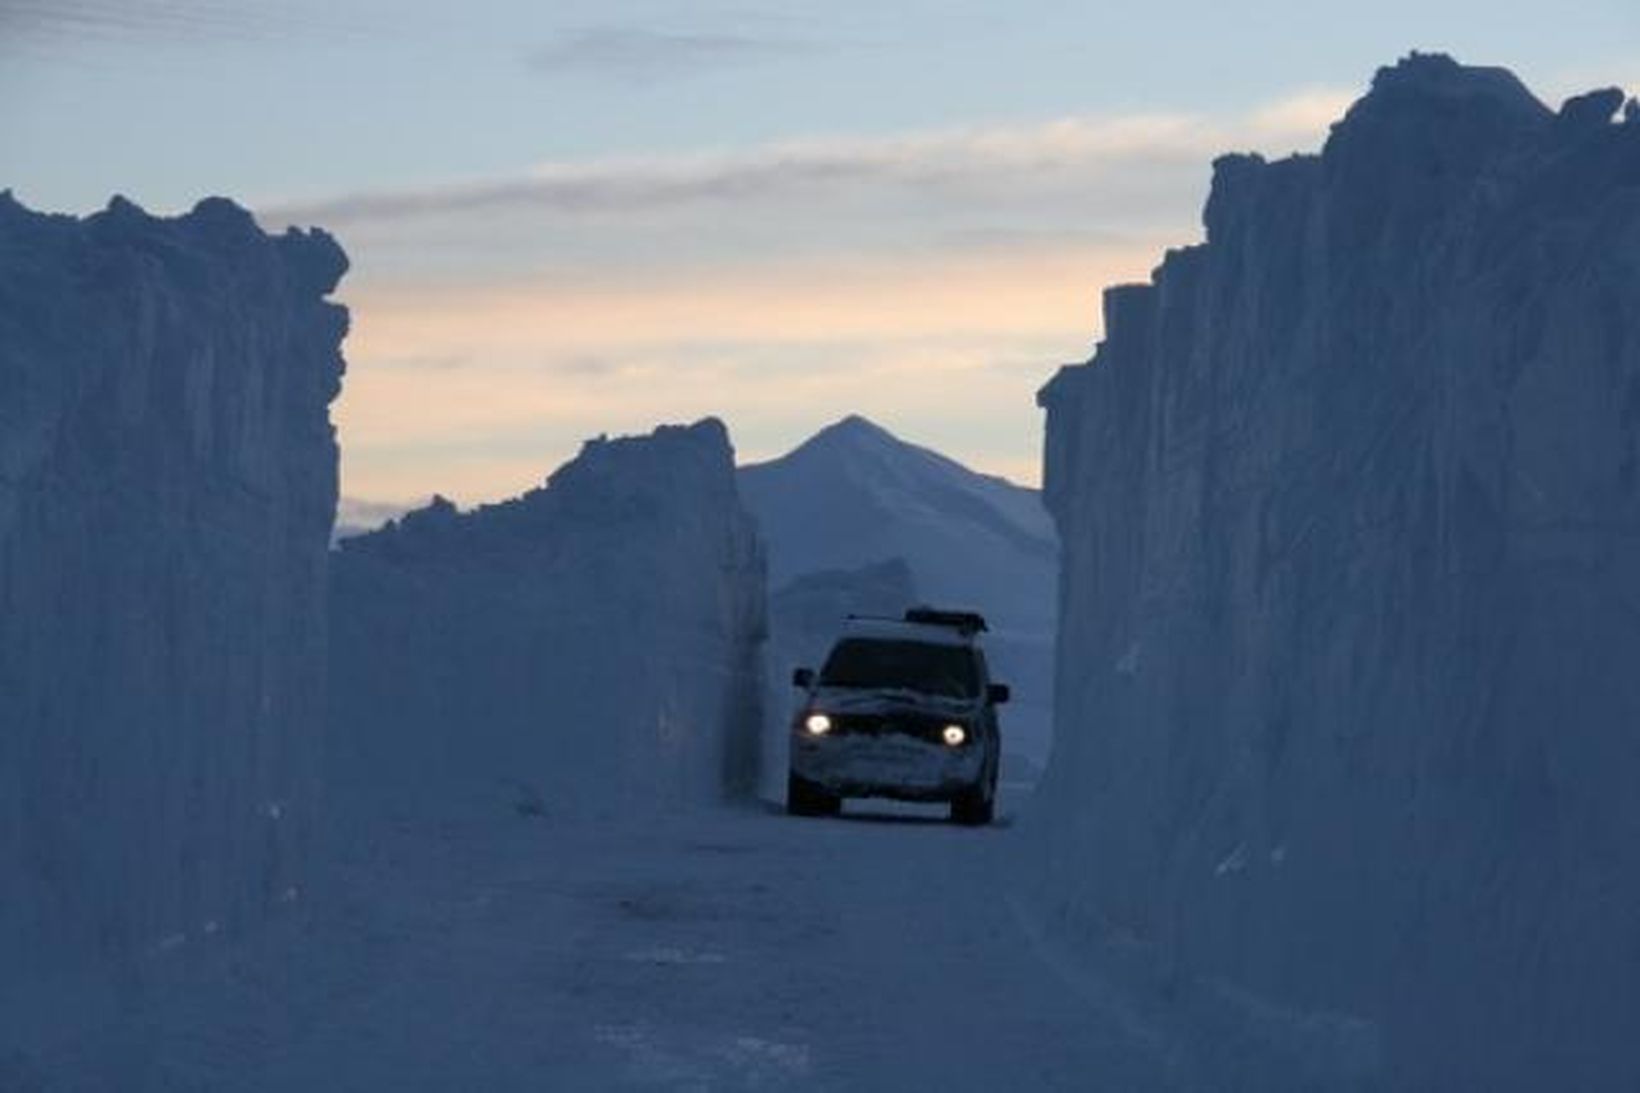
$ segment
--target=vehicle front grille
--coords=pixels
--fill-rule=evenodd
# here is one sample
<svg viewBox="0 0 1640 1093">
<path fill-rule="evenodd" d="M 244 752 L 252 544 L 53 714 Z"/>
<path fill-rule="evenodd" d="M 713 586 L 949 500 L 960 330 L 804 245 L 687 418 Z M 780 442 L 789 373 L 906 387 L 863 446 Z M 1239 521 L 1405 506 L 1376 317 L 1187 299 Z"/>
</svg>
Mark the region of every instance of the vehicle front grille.
<svg viewBox="0 0 1640 1093">
<path fill-rule="evenodd" d="M 834 726 L 833 732 L 838 735 L 864 735 L 873 736 L 904 735 L 932 742 L 941 742 L 941 730 L 953 721 L 949 718 L 941 718 L 909 713 L 832 715 Z"/>
</svg>

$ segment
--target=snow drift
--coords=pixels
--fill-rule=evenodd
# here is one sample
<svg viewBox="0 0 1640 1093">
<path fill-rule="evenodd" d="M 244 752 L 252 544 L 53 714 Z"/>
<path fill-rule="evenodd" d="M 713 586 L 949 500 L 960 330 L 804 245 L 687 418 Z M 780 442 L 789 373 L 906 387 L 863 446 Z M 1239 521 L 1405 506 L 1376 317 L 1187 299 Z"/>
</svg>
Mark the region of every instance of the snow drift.
<svg viewBox="0 0 1640 1093">
<path fill-rule="evenodd" d="M 0 963 L 3 987 L 24 992 L 44 972 L 94 971 L 203 934 L 232 934 L 301 895 L 311 833 L 322 717 L 327 545 L 335 503 L 337 452 L 326 408 L 338 390 L 346 310 L 326 300 L 348 264 L 338 245 L 321 231 L 266 237 L 243 209 L 215 198 L 174 219 L 153 218 L 121 198 L 87 219 L 33 213 L 0 193 Z"/>
<path fill-rule="evenodd" d="M 1164 970 L 1175 1000 L 1186 982 L 1237 1004 L 1255 1026 L 1296 1030 L 1325 1012 L 1377 1045 L 1379 1076 L 1399 1088 L 1633 1089 L 1640 1081 L 1640 855 L 1640 268 L 1640 110 L 1613 89 L 1547 110 L 1508 73 L 1417 54 L 1379 74 L 1315 157 L 1228 156 L 1216 162 L 1203 245 L 1170 252 L 1149 283 L 1106 293 L 1106 339 L 1088 365 L 1064 369 L 1047 387 L 1046 497 L 1063 539 L 1055 755 L 1042 796 L 1056 914 Z M 1275 1088 L 1273 1075 L 1228 1068 L 1217 1084 Z"/>
<path fill-rule="evenodd" d="M 463 513 L 441 498 L 378 531 L 342 541 L 333 562 L 332 789 L 342 811 L 361 803 L 399 815 L 436 815 L 443 809 L 506 803 L 526 811 L 676 807 L 750 789 L 755 775 L 764 616 L 763 551 L 736 492 L 730 445 L 722 424 L 710 418 L 690 427 L 662 427 L 650 437 L 592 441 L 542 487 L 516 499 Z"/>
</svg>

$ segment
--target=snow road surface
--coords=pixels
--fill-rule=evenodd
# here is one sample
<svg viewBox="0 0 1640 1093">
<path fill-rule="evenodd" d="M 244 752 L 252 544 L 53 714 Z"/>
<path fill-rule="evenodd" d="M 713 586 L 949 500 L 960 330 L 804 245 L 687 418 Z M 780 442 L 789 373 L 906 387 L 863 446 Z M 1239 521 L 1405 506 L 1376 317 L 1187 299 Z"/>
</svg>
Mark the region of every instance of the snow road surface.
<svg viewBox="0 0 1640 1093">
<path fill-rule="evenodd" d="M 402 832 L 349 861 L 337 882 L 345 897 L 253 950 L 188 961 L 189 941 L 155 957 L 175 964 L 156 1000 L 100 1031 L 98 1043 L 65 1042 L 31 1062 L 44 1088 L 423 1090 L 677 1089 L 684 1090 L 1136 1089 L 1160 1084 L 1151 1053 L 1104 1008 L 1037 955 L 1000 881 L 1018 838 L 1007 817 L 979 831 L 947 825 L 938 809 L 851 802 L 839 819 L 790 819 L 771 806 L 708 813 L 657 826 L 518 815 Z"/>
</svg>

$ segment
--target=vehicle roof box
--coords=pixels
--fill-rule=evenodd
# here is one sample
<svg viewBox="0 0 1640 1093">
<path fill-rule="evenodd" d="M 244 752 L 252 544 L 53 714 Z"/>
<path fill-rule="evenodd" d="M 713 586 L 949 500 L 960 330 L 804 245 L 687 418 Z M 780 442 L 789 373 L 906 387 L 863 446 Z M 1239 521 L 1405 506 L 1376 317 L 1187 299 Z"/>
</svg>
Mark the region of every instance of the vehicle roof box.
<svg viewBox="0 0 1640 1093">
<path fill-rule="evenodd" d="M 985 618 L 978 612 L 940 609 L 925 605 L 907 608 L 903 616 L 905 622 L 947 627 L 955 629 L 966 636 L 989 630 Z"/>
</svg>

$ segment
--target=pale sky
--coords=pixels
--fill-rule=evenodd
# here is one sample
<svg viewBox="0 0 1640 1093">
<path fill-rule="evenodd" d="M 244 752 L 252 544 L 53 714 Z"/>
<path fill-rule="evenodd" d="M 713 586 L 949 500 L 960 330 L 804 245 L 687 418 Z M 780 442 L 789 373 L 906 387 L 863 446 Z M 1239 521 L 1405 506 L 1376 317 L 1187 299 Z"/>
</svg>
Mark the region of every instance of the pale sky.
<svg viewBox="0 0 1640 1093">
<path fill-rule="evenodd" d="M 466 503 L 509 496 L 540 481 L 586 438 L 716 414 L 727 420 L 743 461 L 776 456 L 831 420 L 855 411 L 979 468 L 1034 484 L 1042 433 L 1033 393 L 1059 364 L 1084 359 L 1099 336 L 1098 299 L 1105 285 L 1145 277 L 1167 247 L 1197 241 L 1211 158 L 1223 151 L 1311 151 L 1376 69 L 1417 48 L 1512 68 L 1546 101 L 1613 83 L 1640 92 L 1640 4 L 1593 0 L 1577 8 L 1484 2 L 1099 4 L 1062 2 L 690 3 L 483 0 L 450 6 L 376 0 L 0 0 L 0 181 L 36 209 L 90 212 L 118 191 L 155 212 L 179 212 L 210 193 L 248 204 L 268 230 L 317 224 L 335 233 L 354 261 L 338 295 L 355 312 L 343 395 L 334 408 L 343 447 L 343 494 L 389 502 L 441 492 Z"/>
</svg>

